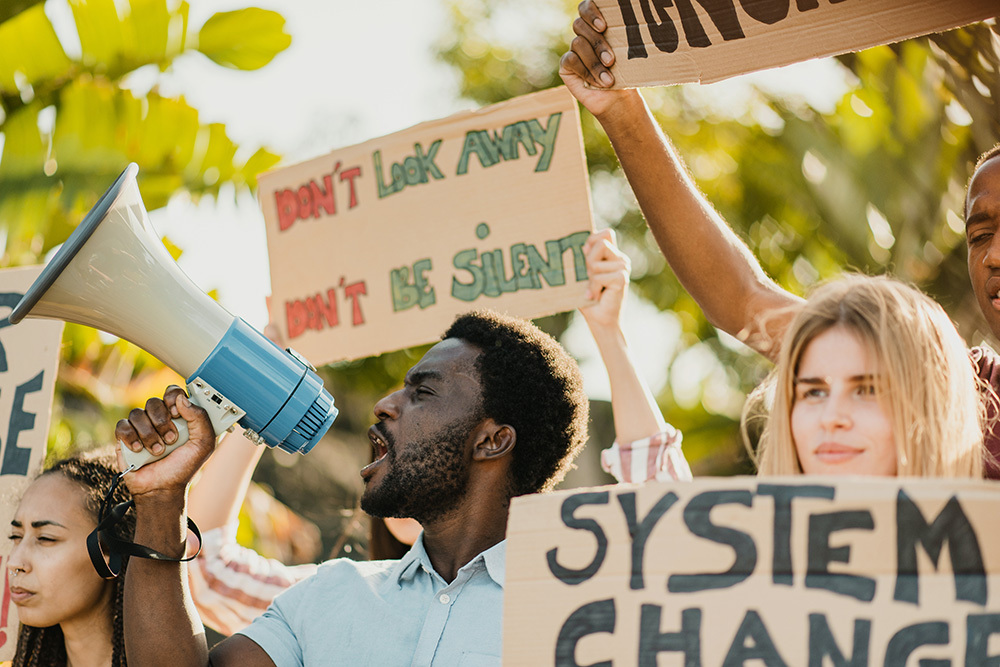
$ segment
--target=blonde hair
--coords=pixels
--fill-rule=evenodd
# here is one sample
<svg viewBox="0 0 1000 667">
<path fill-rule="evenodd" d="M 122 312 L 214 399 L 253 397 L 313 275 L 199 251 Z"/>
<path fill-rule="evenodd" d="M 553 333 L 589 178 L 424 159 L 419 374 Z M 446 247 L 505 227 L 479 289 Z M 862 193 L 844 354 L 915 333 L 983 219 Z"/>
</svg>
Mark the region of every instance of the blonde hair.
<svg viewBox="0 0 1000 667">
<path fill-rule="evenodd" d="M 891 278 L 848 275 L 819 287 L 797 314 L 783 337 L 777 365 L 769 378 L 754 393 L 744 409 L 742 425 L 746 447 L 752 449 L 747 434 L 748 424 L 773 389 L 773 404 L 760 438 L 756 459 L 759 475 L 803 474 L 791 432 L 791 413 L 795 398 L 794 382 L 803 353 L 814 338 L 837 325 L 856 335 L 876 361 L 879 369 L 876 391 L 891 419 L 897 447 L 897 475 L 927 477 L 981 477 L 984 459 L 983 430 L 985 415 L 979 380 L 965 344 L 949 317 L 936 302 L 912 287 Z"/>
</svg>

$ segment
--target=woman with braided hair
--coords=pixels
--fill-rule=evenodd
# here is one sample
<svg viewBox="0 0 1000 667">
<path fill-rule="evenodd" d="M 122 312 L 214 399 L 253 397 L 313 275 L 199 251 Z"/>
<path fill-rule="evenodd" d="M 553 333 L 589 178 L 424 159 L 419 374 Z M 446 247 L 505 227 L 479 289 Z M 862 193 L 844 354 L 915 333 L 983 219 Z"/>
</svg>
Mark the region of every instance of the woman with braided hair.
<svg viewBox="0 0 1000 667">
<path fill-rule="evenodd" d="M 75 667 L 101 666 L 124 667 L 126 663 L 122 625 L 124 576 L 105 581 L 98 575 L 88 556 L 86 537 L 97 526 L 101 503 L 118 474 L 114 455 L 91 454 L 61 460 L 41 473 L 26 490 L 11 523 L 10 538 L 13 547 L 8 564 L 11 599 L 17 606 L 21 624 L 13 667 L 71 665 Z M 134 517 L 131 512 L 114 529 L 118 537 L 131 541 L 134 530 Z M 131 499 L 124 484 L 118 485 L 109 502 L 113 505 Z"/>
</svg>

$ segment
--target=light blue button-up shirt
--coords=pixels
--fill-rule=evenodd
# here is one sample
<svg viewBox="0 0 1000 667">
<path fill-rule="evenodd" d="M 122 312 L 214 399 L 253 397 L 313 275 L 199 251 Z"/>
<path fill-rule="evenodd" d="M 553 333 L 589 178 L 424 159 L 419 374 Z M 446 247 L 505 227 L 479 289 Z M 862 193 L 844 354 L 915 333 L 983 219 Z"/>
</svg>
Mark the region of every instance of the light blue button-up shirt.
<svg viewBox="0 0 1000 667">
<path fill-rule="evenodd" d="M 264 614 L 241 632 L 263 648 L 278 667 L 297 665 L 350 665 L 468 667 L 500 666 L 505 555 L 505 541 L 485 551 L 461 568 L 450 585 L 434 570 L 424 548 L 422 533 L 410 551 L 400 560 L 364 562 L 339 559 L 322 563 L 316 574 L 278 596 Z"/>
</svg>

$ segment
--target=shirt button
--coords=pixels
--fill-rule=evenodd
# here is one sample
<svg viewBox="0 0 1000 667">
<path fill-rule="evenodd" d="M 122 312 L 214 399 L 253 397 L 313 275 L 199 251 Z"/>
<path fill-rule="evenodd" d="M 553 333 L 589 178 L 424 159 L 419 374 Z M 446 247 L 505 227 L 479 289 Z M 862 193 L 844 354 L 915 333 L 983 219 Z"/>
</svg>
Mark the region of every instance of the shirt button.
<svg viewBox="0 0 1000 667">
<path fill-rule="evenodd" d="M 448 604 L 450 601 L 450 596 L 447 594 L 441 594 L 439 598 L 440 603 L 443 604 Z"/>
</svg>

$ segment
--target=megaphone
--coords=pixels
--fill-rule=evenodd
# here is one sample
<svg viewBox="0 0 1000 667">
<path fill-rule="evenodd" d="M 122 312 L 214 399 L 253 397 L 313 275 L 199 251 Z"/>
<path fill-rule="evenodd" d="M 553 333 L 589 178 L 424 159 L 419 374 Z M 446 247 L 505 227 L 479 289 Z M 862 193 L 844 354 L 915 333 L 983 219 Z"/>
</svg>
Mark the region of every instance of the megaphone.
<svg viewBox="0 0 1000 667">
<path fill-rule="evenodd" d="M 129 164 L 47 265 L 10 314 L 9 321 L 14 325 L 26 317 L 64 320 L 97 328 L 136 344 L 185 377 L 192 402 L 206 409 L 218 434 L 239 422 L 250 440 L 290 452 L 308 453 L 327 431 L 338 413 L 314 368 L 293 350 L 282 350 L 240 318 L 233 316 L 196 286 L 175 263 L 150 224 L 136 181 L 137 164 Z M 174 419 L 181 437 L 162 454 L 154 457 L 145 449 L 138 454 L 121 445 L 126 464 L 134 468 L 167 455 L 187 440 L 186 421 Z"/>
</svg>

